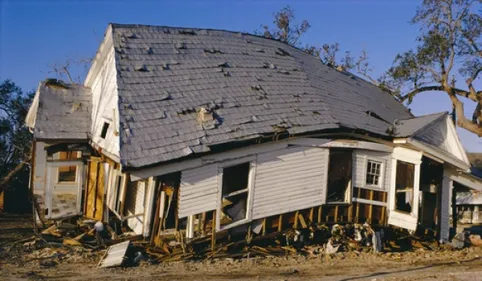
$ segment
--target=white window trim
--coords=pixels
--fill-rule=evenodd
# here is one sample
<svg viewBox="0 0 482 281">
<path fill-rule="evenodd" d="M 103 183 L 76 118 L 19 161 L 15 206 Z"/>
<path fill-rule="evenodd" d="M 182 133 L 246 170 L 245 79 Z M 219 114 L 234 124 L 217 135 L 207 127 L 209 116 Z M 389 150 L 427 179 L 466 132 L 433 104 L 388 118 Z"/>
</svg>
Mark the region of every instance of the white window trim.
<svg viewBox="0 0 482 281">
<path fill-rule="evenodd" d="M 367 156 L 365 159 L 364 172 L 364 176 L 363 180 L 364 184 L 364 187 L 368 189 L 381 190 L 385 190 L 384 186 L 385 180 L 386 160 L 374 157 Z M 368 168 L 368 164 L 370 161 L 380 163 L 380 173 L 379 178 L 378 185 L 370 184 L 367 183 Z"/>
<path fill-rule="evenodd" d="M 127 176 L 119 171 L 120 170 L 113 170 L 110 174 L 109 185 L 109 189 L 108 187 L 109 192 L 114 192 L 114 194 L 112 198 L 112 202 L 108 202 L 108 207 L 119 219 L 123 220 L 123 206 L 121 205 L 119 206 L 120 210 L 116 210 L 116 206 L 118 201 L 119 201 L 119 198 L 122 198 L 122 202 L 124 202 L 126 190 L 125 191 L 126 187 Z M 120 176 L 121 178 L 121 183 L 120 194 L 117 194 L 117 177 Z"/>
<path fill-rule="evenodd" d="M 59 152 L 68 152 L 66 151 L 60 151 L 53 154 L 53 161 L 51 162 L 56 162 L 60 165 L 56 167 L 55 181 L 56 185 L 73 185 L 78 183 L 80 178 L 83 175 L 78 171 L 80 170 L 79 165 L 83 164 L 81 160 L 81 152 L 77 150 L 78 156 L 80 158 L 73 160 L 59 160 Z M 73 181 L 60 181 L 59 178 L 60 168 L 66 167 L 70 167 L 71 166 L 76 166 L 75 180 Z"/>
<path fill-rule="evenodd" d="M 217 231 L 229 229 L 246 223 L 252 221 L 252 210 L 253 192 L 255 179 L 256 169 L 256 156 L 249 156 L 234 160 L 221 163 L 218 166 L 218 191 L 219 195 L 218 198 L 218 202 L 216 212 L 216 229 Z M 248 176 L 248 185 L 247 190 L 248 194 L 247 203 L 246 214 L 246 218 L 221 227 L 220 223 L 221 217 L 222 201 L 222 197 L 223 169 L 229 167 L 244 163 L 250 162 L 250 168 Z"/>
</svg>

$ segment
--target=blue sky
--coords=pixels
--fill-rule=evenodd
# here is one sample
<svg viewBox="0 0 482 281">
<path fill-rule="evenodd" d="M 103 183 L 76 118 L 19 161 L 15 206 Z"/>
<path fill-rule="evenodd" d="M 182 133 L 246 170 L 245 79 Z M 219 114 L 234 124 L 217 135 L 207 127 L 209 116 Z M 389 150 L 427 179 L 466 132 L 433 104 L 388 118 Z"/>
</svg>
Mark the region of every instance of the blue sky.
<svg viewBox="0 0 482 281">
<path fill-rule="evenodd" d="M 91 57 L 95 54 L 109 22 L 212 28 L 251 32 L 260 28 L 261 24 L 271 24 L 274 13 L 287 5 L 291 6 L 299 20 L 307 19 L 312 27 L 302 39 L 303 43 L 317 45 L 326 43 L 339 42 L 342 49 L 356 53 L 364 49 L 368 51 L 371 63 L 374 67 L 374 75 L 379 74 L 391 66 L 394 56 L 413 47 L 418 27 L 408 24 L 420 2 L 415 0 L 370 0 L 296 1 L 96 1 L 0 0 L 0 80 L 10 78 L 25 90 L 34 89 L 41 80 L 52 75 L 50 65 L 63 63 L 67 59 L 79 60 Z M 410 107 L 413 113 L 418 115 L 451 110 L 451 103 L 444 93 L 428 93 L 419 96 Z M 463 144 L 468 151 L 482 151 L 482 141 L 474 135 L 463 130 L 459 130 Z M 473 106 L 466 102 L 467 115 L 471 114 Z M 79 76 L 82 71 L 76 71 L 74 75 Z"/>
</svg>

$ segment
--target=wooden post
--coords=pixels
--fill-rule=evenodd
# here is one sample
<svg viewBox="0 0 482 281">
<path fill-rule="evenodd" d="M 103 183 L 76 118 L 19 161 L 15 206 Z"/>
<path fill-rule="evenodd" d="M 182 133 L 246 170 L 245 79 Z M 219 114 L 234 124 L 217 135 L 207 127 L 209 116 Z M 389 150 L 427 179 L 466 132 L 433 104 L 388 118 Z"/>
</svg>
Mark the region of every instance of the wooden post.
<svg viewBox="0 0 482 281">
<path fill-rule="evenodd" d="M 348 210 L 348 222 L 351 222 L 349 223 L 353 222 L 353 205 L 354 203 L 353 202 L 349 205 Z"/>
<path fill-rule="evenodd" d="M 216 210 L 213 211 L 212 223 L 212 227 L 211 232 L 212 232 L 211 243 L 211 249 L 214 253 L 216 245 Z"/>
<path fill-rule="evenodd" d="M 317 217 L 318 217 L 317 219 L 318 223 L 321 223 L 322 221 L 322 208 L 321 204 L 318 208 L 318 212 Z"/>
<path fill-rule="evenodd" d="M 357 202 L 356 205 L 355 222 L 358 223 L 359 223 L 359 206 L 360 208 L 359 204 L 361 203 Z M 361 188 L 358 188 L 357 191 L 357 198 L 360 198 L 361 194 Z"/>
<path fill-rule="evenodd" d="M 266 235 L 266 228 L 267 224 L 266 220 L 268 219 L 264 218 L 262 222 L 262 234 L 263 236 Z"/>
<path fill-rule="evenodd" d="M 278 223 L 278 232 L 281 232 L 282 231 L 283 215 L 284 214 L 280 214 L 279 216 Z"/>
<path fill-rule="evenodd" d="M 381 210 L 381 216 L 380 221 L 381 221 L 380 223 L 385 226 L 386 225 L 385 220 L 387 204 L 386 200 L 387 194 L 386 192 L 383 192 L 383 199 L 382 199 L 386 204 L 386 206 L 383 206 Z"/>
<path fill-rule="evenodd" d="M 309 216 L 310 224 L 314 223 L 313 222 L 314 214 L 314 208 L 311 208 L 310 211 Z"/>
<path fill-rule="evenodd" d="M 337 204 L 335 207 L 334 217 L 334 221 L 335 223 L 338 222 L 338 217 L 339 207 Z"/>
<path fill-rule="evenodd" d="M 298 228 L 298 217 L 299 211 L 296 211 L 295 214 L 293 228 L 296 229 Z"/>
<path fill-rule="evenodd" d="M 205 235 L 206 223 L 206 212 L 203 212 L 201 216 L 201 231 L 203 237 Z"/>
<path fill-rule="evenodd" d="M 372 218 L 373 208 L 373 204 L 371 204 L 369 205 L 368 220 L 369 224 L 372 224 Z M 373 201 L 374 195 L 374 191 L 372 190 L 370 190 L 369 197 L 370 200 Z"/>
</svg>

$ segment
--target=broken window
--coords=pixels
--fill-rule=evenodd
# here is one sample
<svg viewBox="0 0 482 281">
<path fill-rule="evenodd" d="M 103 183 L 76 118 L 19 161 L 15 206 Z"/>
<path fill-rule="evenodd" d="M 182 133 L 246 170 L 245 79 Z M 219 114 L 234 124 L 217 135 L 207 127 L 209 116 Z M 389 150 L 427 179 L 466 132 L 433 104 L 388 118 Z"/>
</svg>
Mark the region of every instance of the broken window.
<svg viewBox="0 0 482 281">
<path fill-rule="evenodd" d="M 415 165 L 413 164 L 397 160 L 396 177 L 396 185 L 395 208 L 396 210 L 409 213 L 412 211 L 414 195 L 414 179 Z"/>
<path fill-rule="evenodd" d="M 368 160 L 367 163 L 366 180 L 366 184 L 369 185 L 374 186 L 378 186 L 380 185 L 380 181 L 382 164 L 383 163 L 371 160 Z"/>
<path fill-rule="evenodd" d="M 62 166 L 58 168 L 58 181 L 59 183 L 64 182 L 76 182 L 76 176 L 77 168 L 74 164 L 73 166 Z M 80 159 L 81 155 L 81 152 L 77 151 L 62 151 L 54 154 L 54 159 L 59 160 L 67 161 L 72 160 L 76 160 Z"/>
<path fill-rule="evenodd" d="M 222 185 L 222 202 L 220 224 L 222 226 L 246 219 L 248 206 L 249 184 L 250 162 L 240 164 L 223 168 Z"/>
<path fill-rule="evenodd" d="M 349 203 L 351 195 L 352 167 L 352 150 L 333 149 L 330 150 L 329 165 L 328 176 L 327 199 L 327 203 Z"/>
</svg>

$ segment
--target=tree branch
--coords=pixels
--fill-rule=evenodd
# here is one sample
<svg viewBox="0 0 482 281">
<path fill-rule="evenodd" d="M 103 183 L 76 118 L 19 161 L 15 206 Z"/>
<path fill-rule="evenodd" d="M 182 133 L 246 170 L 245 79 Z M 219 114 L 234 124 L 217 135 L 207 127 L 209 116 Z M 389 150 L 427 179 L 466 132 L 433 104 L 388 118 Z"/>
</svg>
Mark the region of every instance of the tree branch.
<svg viewBox="0 0 482 281">
<path fill-rule="evenodd" d="M 410 100 L 415 96 L 420 93 L 430 91 L 442 91 L 443 89 L 443 87 L 442 86 L 434 85 L 432 86 L 428 86 L 417 88 L 408 93 L 404 96 L 401 97 L 400 100 L 402 102 L 406 101 L 407 99 L 411 99 Z"/>
</svg>

